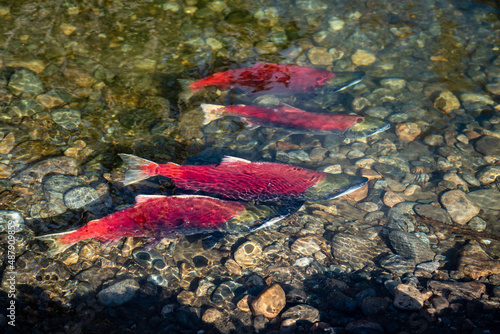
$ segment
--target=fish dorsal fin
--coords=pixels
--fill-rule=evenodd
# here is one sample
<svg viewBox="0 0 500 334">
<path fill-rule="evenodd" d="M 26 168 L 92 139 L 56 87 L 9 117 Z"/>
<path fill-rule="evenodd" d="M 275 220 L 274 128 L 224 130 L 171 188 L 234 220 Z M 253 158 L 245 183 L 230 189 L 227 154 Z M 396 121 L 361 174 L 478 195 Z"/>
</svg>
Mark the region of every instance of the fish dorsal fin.
<svg viewBox="0 0 500 334">
<path fill-rule="evenodd" d="M 221 164 L 239 163 L 251 163 L 251 161 L 245 159 L 229 156 L 224 156 L 224 157 L 221 162 Z"/>
<path fill-rule="evenodd" d="M 158 198 L 163 198 L 168 196 L 160 195 L 137 195 L 135 198 L 136 203 L 141 203 L 151 199 Z"/>
</svg>

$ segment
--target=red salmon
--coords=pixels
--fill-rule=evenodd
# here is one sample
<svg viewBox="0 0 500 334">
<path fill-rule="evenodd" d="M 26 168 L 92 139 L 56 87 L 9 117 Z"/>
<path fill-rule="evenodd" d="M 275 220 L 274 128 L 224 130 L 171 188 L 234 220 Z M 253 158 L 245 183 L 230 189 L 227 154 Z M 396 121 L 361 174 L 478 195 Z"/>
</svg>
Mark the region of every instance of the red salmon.
<svg viewBox="0 0 500 334">
<path fill-rule="evenodd" d="M 296 132 L 317 133 L 335 131 L 340 131 L 342 132 L 363 121 L 365 117 L 358 115 L 328 113 L 312 113 L 288 105 L 282 104 L 274 108 L 246 105 L 234 105 L 226 106 L 207 104 L 200 104 L 205 115 L 204 125 L 225 115 L 232 115 L 240 117 L 250 125 L 255 125 L 267 127 L 282 127 Z"/>
<path fill-rule="evenodd" d="M 364 72 L 333 72 L 295 65 L 283 65 L 268 63 L 258 63 L 250 67 L 242 68 L 217 73 L 195 82 L 190 85 L 191 90 L 196 91 L 208 86 L 215 86 L 220 89 L 225 90 L 234 88 L 238 88 L 251 93 L 257 93 L 259 92 L 271 94 L 296 93 L 306 93 L 311 92 L 322 86 L 329 86 L 329 92 L 335 92 L 357 83 L 364 77 Z"/>
<path fill-rule="evenodd" d="M 178 165 L 174 163 L 158 164 L 129 154 L 119 154 L 129 168 L 125 176 L 125 185 L 140 181 L 156 175 L 170 177 L 177 187 L 188 190 L 198 191 L 230 199 L 268 201 L 287 199 L 292 200 L 324 200 L 334 198 L 346 194 L 359 188 L 366 183 L 367 178 L 343 174 L 331 174 L 286 164 L 266 162 L 253 162 L 243 159 L 231 157 L 225 157 L 219 165 Z"/>
<path fill-rule="evenodd" d="M 147 237 L 148 248 L 153 247 L 164 238 L 174 238 L 179 236 L 218 231 L 231 233 L 246 232 L 269 225 L 287 216 L 296 208 L 292 207 L 287 208 L 276 206 L 254 205 L 241 202 L 223 200 L 205 196 L 191 195 L 170 196 L 146 195 L 138 195 L 136 199 L 136 204 L 130 207 L 97 220 L 90 221 L 85 226 L 73 231 L 42 236 L 38 238 L 52 243 L 50 253 L 55 254 L 82 240 L 89 239 L 95 239 L 107 243 L 112 243 L 124 237 Z"/>
</svg>

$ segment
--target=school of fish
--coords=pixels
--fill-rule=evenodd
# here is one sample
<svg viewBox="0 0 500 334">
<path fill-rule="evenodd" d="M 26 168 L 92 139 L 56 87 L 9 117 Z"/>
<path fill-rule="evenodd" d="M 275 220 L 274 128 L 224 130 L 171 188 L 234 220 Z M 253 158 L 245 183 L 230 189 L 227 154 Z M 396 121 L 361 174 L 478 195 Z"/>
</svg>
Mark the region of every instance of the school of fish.
<svg viewBox="0 0 500 334">
<path fill-rule="evenodd" d="M 327 200 L 347 194 L 360 188 L 367 182 L 367 178 L 345 174 L 330 174 L 287 164 L 267 162 L 254 162 L 234 157 L 226 157 L 217 165 L 180 165 L 173 163 L 160 164 L 128 154 L 119 154 L 127 167 L 124 184 L 128 185 L 158 175 L 170 178 L 177 188 L 197 193 L 193 195 L 164 196 L 160 195 L 137 195 L 135 205 L 99 219 L 91 221 L 77 230 L 37 237 L 50 245 L 49 255 L 54 255 L 84 239 L 95 239 L 105 243 L 113 243 L 124 237 L 144 237 L 147 247 L 153 247 L 164 238 L 173 238 L 184 235 L 219 232 L 228 233 L 242 233 L 268 226 L 295 212 L 306 201 L 316 201 Z M 267 63 L 258 63 L 250 67 L 219 72 L 191 84 L 189 88 L 194 92 L 212 85 L 220 89 L 239 89 L 255 95 L 268 94 L 276 95 L 313 92 L 319 90 L 324 93 L 336 92 L 359 82 L 365 75 L 361 72 L 332 72 L 294 65 L 282 65 Z M 359 138 L 369 136 L 389 128 L 390 124 L 382 120 L 365 116 L 327 113 L 313 113 L 283 104 L 273 108 L 248 105 L 238 105 L 222 106 L 210 104 L 201 104 L 206 124 L 217 118 L 227 115 L 238 116 L 251 126 L 278 127 L 297 133 L 339 133 L 348 138 Z"/>
</svg>

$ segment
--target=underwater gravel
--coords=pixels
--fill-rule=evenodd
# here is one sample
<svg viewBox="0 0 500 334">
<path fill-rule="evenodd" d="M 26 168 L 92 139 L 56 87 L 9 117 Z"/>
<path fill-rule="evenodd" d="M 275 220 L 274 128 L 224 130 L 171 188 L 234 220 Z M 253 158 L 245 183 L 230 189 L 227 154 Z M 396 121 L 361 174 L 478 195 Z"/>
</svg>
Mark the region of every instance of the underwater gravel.
<svg viewBox="0 0 500 334">
<path fill-rule="evenodd" d="M 0 255 L 7 258 L 9 221 L 16 222 L 16 329 L 9 325 L 5 307 L 0 312 L 1 332 L 144 333 L 240 333 L 244 332 L 341 333 L 495 333 L 500 319 L 500 169 L 500 72 L 498 7 L 492 3 L 437 1 L 422 2 L 353 1 L 334 4 L 319 0 L 257 2 L 188 0 L 184 1 L 65 4 L 50 2 L 0 4 L 0 103 Z M 348 197 L 317 203 L 306 203 L 298 213 L 267 229 L 244 235 L 228 235 L 212 250 L 203 250 L 200 240 L 166 239 L 153 250 L 144 250 L 141 238 L 127 238 L 110 247 L 94 240 L 82 242 L 54 258 L 45 257 L 46 246 L 33 236 L 70 230 L 132 204 L 135 194 L 169 194 L 176 191 L 167 179 L 155 179 L 129 187 L 123 187 L 124 170 L 116 154 L 121 152 L 139 154 L 156 161 L 182 163 L 195 156 L 203 163 L 215 163 L 224 153 L 254 160 L 280 161 L 331 172 L 364 175 L 371 180 L 365 189 Z M 292 135 L 287 137 L 275 129 L 245 129 L 237 120 L 223 119 L 202 128 L 198 103 L 233 101 L 277 104 L 281 100 L 274 96 L 256 98 L 210 89 L 189 99 L 182 96 L 182 79 L 196 79 L 230 68 L 252 65 L 257 60 L 339 70 L 363 70 L 368 74 L 361 83 L 335 95 L 302 97 L 284 102 L 315 111 L 354 112 L 390 120 L 392 129 L 372 137 L 351 141 L 335 136 Z M 7 261 L 0 268 L 2 304 L 10 302 Z"/>
</svg>

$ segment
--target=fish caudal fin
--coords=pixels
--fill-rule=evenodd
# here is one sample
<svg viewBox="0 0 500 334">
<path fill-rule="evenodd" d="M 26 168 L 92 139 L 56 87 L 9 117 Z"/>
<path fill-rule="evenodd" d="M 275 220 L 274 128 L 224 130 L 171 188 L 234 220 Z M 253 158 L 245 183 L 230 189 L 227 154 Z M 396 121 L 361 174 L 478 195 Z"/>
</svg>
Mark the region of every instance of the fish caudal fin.
<svg viewBox="0 0 500 334">
<path fill-rule="evenodd" d="M 220 105 L 208 104 L 203 103 L 200 105 L 201 107 L 205 117 L 204 118 L 203 125 L 206 125 L 215 120 L 221 118 L 225 107 Z"/>
<path fill-rule="evenodd" d="M 144 172 L 143 167 L 151 165 L 158 165 L 151 161 L 133 155 L 120 153 L 119 156 L 121 157 L 128 169 L 125 175 L 124 185 L 127 185 L 138 182 L 153 176 L 152 174 L 148 174 Z"/>
<path fill-rule="evenodd" d="M 193 87 L 195 83 L 194 80 L 186 79 L 178 79 L 178 83 L 179 83 L 181 87 L 181 91 L 179 95 L 179 98 L 184 101 L 188 101 L 195 93 L 198 89 L 194 89 Z"/>
<path fill-rule="evenodd" d="M 40 236 L 34 238 L 41 240 L 47 244 L 49 249 L 46 253 L 49 257 L 53 257 L 53 256 L 62 252 L 70 247 L 76 243 L 76 242 L 67 243 L 63 243 L 60 239 L 65 236 L 76 231 L 74 230 L 70 231 Z"/>
</svg>

